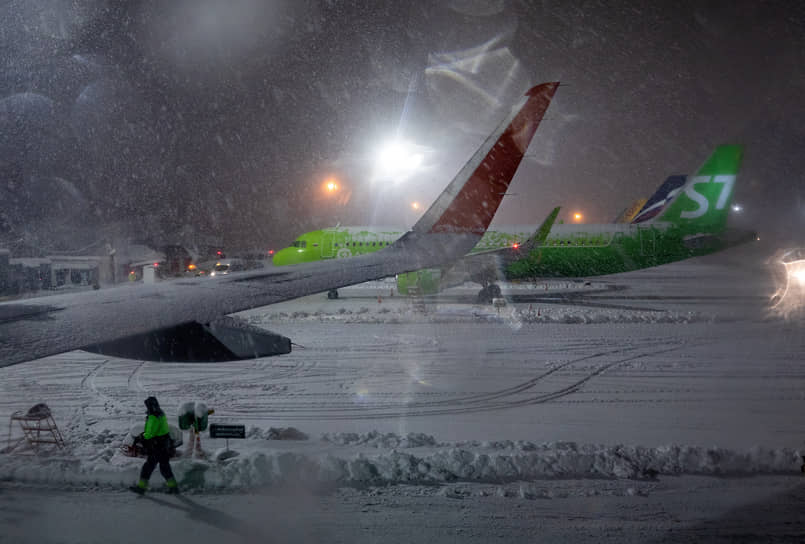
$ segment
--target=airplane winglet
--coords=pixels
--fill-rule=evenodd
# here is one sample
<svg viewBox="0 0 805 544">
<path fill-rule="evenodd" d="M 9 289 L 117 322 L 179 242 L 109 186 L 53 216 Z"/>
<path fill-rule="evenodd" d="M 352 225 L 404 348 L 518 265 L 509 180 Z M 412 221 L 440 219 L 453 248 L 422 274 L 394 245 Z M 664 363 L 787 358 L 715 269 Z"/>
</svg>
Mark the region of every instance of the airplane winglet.
<svg viewBox="0 0 805 544">
<path fill-rule="evenodd" d="M 527 92 L 525 101 L 512 109 L 510 114 L 485 141 L 411 230 L 417 234 L 436 233 L 470 233 L 481 235 L 486 231 L 555 93 L 559 82 L 550 82 L 535 86 Z"/>
<path fill-rule="evenodd" d="M 555 207 L 533 234 L 526 242 L 520 245 L 518 249 L 526 253 L 544 244 L 545 241 L 551 230 L 561 208 L 562 207 Z"/>
</svg>

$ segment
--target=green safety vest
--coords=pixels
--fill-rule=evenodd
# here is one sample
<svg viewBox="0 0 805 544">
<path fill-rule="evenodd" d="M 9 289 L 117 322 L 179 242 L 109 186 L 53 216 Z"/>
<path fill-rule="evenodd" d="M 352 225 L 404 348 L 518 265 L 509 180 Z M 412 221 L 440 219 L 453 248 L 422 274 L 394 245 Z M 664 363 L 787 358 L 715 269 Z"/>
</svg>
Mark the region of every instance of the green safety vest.
<svg viewBox="0 0 805 544">
<path fill-rule="evenodd" d="M 163 413 L 161 416 L 148 415 L 145 425 L 143 436 L 145 440 L 169 434 L 169 428 L 167 418 Z"/>
</svg>

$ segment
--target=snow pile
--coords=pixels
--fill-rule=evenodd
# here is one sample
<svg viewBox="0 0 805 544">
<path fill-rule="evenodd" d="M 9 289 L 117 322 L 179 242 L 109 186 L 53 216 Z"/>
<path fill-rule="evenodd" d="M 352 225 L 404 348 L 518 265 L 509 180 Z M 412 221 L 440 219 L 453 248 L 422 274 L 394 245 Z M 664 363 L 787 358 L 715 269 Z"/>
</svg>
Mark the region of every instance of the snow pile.
<svg viewBox="0 0 805 544">
<path fill-rule="evenodd" d="M 578 324 L 629 323 L 683 323 L 710 322 L 714 317 L 696 312 L 655 311 L 649 310 L 593 310 L 586 308 L 532 309 L 517 312 L 516 317 L 524 323 L 553 323 Z"/>
<path fill-rule="evenodd" d="M 612 323 L 633 324 L 647 323 L 651 324 L 662 323 L 684 324 L 716 321 L 715 316 L 697 312 L 685 312 L 650 310 L 612 309 L 597 309 L 575 307 L 551 306 L 520 308 L 515 307 L 505 308 L 498 312 L 485 307 L 440 305 L 424 312 L 408 307 L 380 307 L 371 309 L 365 306 L 352 311 L 343 307 L 330 311 L 319 310 L 311 312 L 301 311 L 252 314 L 246 318 L 251 325 L 270 327 L 272 323 L 338 322 L 348 324 L 456 323 L 489 322 L 521 323 L 600 324 Z"/>
<path fill-rule="evenodd" d="M 367 433 L 327 433 L 322 436 L 323 441 L 343 446 L 352 445 L 363 445 L 378 448 L 412 448 L 430 446 L 436 446 L 437 443 L 434 437 L 423 433 L 409 433 L 403 437 L 393 433 L 381 433 L 377 431 L 372 431 Z"/>
<path fill-rule="evenodd" d="M 179 458 L 171 462 L 181 485 L 188 489 L 228 489 L 304 483 L 314 486 L 352 486 L 433 483 L 461 481 L 499 483 L 553 479 L 649 479 L 661 475 L 745 475 L 767 473 L 799 472 L 801 461 L 799 452 L 791 449 L 754 448 L 744 451 L 712 447 L 673 445 L 659 447 L 586 445 L 569 442 L 539 444 L 525 441 L 439 443 L 431 436 L 413 433 L 405 436 L 374 432 L 365 434 L 345 433 L 325 435 L 319 443 L 299 442 L 291 448 L 276 448 L 261 440 L 247 440 L 231 446 L 239 455 L 213 457 L 207 460 Z M 93 441 L 98 447 L 91 456 L 88 445 L 78 449 L 84 454 L 69 456 L 55 452 L 47 456 L 0 455 L 0 479 L 54 484 L 113 485 L 127 484 L 136 479 L 142 460 L 125 457 L 118 452 L 111 455 L 97 454 L 111 450 L 105 437 Z"/>
<path fill-rule="evenodd" d="M 308 440 L 308 435 L 299 430 L 294 427 L 270 427 L 267 431 L 256 426 L 251 426 L 246 432 L 246 437 L 250 439 L 267 440 Z"/>
</svg>

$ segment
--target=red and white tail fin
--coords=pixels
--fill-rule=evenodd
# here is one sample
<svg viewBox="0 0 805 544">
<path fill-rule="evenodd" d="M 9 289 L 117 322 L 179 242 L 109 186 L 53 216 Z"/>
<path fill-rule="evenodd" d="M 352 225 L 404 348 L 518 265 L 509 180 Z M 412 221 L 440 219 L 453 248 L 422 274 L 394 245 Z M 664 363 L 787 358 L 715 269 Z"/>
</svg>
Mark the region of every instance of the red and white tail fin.
<svg viewBox="0 0 805 544">
<path fill-rule="evenodd" d="M 526 93 L 524 102 L 515 106 L 510 114 L 491 134 L 412 229 L 416 234 L 437 233 L 471 233 L 481 235 L 486 231 L 543 117 L 558 86 L 558 81 L 535 86 Z"/>
</svg>

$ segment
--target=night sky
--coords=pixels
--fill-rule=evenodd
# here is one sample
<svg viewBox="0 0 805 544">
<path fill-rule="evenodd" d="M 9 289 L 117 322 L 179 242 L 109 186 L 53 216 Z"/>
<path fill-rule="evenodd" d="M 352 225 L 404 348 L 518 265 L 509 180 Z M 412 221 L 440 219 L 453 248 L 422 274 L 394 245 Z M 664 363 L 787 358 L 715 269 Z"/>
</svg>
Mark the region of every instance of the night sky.
<svg viewBox="0 0 805 544">
<path fill-rule="evenodd" d="M 649 196 L 669 174 L 693 172 L 718 143 L 741 143 L 747 147 L 734 199 L 746 208 L 735 224 L 802 241 L 805 214 L 805 2 L 609 2 L 445 1 L 357 2 L 276 0 L 67 1 L 11 0 L 2 5 L 0 97 L 0 245 L 22 252 L 75 250 L 123 236 L 161 244 L 194 244 L 217 238 L 228 248 L 280 248 L 304 231 L 340 223 L 411 226 L 417 215 L 410 202 L 429 205 L 523 92 L 539 82 L 563 82 L 497 217 L 496 224 L 538 224 L 555 204 L 584 212 L 588 222 L 610 222 L 632 199 Z M 418 156 L 415 168 L 391 172 L 377 163 L 378 149 L 395 137 L 406 141 Z M 329 177 L 338 181 L 338 191 L 326 195 L 322 186 Z"/>
</svg>

